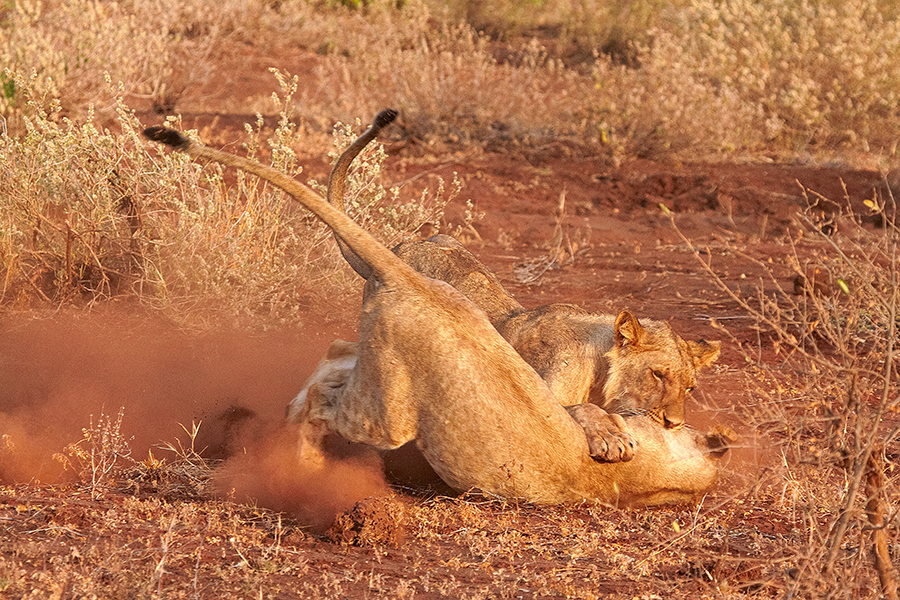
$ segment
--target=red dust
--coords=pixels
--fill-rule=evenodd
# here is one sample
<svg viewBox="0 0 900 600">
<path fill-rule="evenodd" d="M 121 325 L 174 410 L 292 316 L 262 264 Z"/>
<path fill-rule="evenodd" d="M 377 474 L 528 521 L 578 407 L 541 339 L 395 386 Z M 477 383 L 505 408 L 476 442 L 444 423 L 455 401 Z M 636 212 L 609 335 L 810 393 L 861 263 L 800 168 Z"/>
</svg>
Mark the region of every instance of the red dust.
<svg viewBox="0 0 900 600">
<path fill-rule="evenodd" d="M 65 482 L 76 478 L 55 456 L 63 455 L 66 446 L 82 439 L 84 429 L 104 415 L 112 419 L 123 409 L 122 435 L 129 440 L 133 459 L 142 460 L 152 448 L 156 457 L 165 456 L 156 446 L 179 439 L 187 446 L 183 425 L 201 422 L 194 449 L 211 458 L 231 456 L 214 479 L 214 488 L 224 496 L 285 512 L 320 532 L 328 529 L 337 514 L 353 507 L 360 499 L 387 491 L 379 455 L 332 441 L 325 468 L 304 467 L 297 457 L 298 432 L 282 424 L 286 404 L 299 390 L 332 339 L 345 331 L 297 331 L 253 335 L 232 330 L 190 335 L 158 320 L 120 314 L 99 316 L 77 316 L 40 320 L 8 319 L 0 328 L 0 483 Z"/>
<path fill-rule="evenodd" d="M 319 533 L 326 531 L 332 524 L 336 516 L 351 509 L 360 500 L 371 496 L 387 494 L 388 489 L 383 476 L 381 459 L 374 451 L 357 448 L 350 452 L 345 446 L 340 456 L 334 452 L 329 453 L 323 465 L 317 465 L 299 457 L 302 443 L 298 425 L 280 425 L 252 438 L 239 452 L 227 460 L 214 476 L 213 487 L 218 495 L 240 502 L 254 504 L 289 514 L 299 522 Z"/>
<path fill-rule="evenodd" d="M 209 455 L 221 455 L 226 449 L 233 422 L 226 416 L 233 413 L 269 421 L 282 419 L 287 402 L 297 393 L 332 339 L 348 332 L 319 330 L 285 331 L 255 335 L 244 332 L 226 330 L 196 334 L 187 333 L 159 319 L 111 310 L 91 315 L 59 315 L 45 320 L 21 315 L 0 320 L 0 483 L 55 483 L 71 479 L 54 456 L 84 436 L 82 430 L 102 415 L 112 419 L 123 409 L 122 435 L 129 441 L 134 459 L 142 460 L 152 448 L 157 458 L 163 454 L 155 447 L 178 440 L 189 444 L 182 427 L 201 422 L 196 450 Z"/>
</svg>

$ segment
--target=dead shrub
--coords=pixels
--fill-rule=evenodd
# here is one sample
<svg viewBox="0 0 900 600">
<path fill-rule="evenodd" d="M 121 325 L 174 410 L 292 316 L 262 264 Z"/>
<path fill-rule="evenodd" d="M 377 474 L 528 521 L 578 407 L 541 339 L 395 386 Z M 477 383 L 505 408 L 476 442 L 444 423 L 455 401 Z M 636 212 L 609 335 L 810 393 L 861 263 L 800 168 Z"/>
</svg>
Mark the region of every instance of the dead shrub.
<svg viewBox="0 0 900 600">
<path fill-rule="evenodd" d="M 791 244 L 814 249 L 812 262 L 803 262 L 796 251 L 789 266 L 799 282 L 795 289 L 782 284 L 785 275 L 764 264 L 769 280 L 761 283 L 755 296 L 735 290 L 716 274 L 716 260 L 707 248 L 703 254 L 682 236 L 717 286 L 758 322 L 762 345 L 775 351 L 770 363 L 748 353 L 751 394 L 756 401 L 736 409 L 759 437 L 776 448 L 781 460 L 754 487 L 779 494 L 781 508 L 799 516 L 806 545 L 781 549 L 793 565 L 783 583 L 786 594 L 802 597 L 879 597 L 873 582 L 878 575 L 882 597 L 896 598 L 896 574 L 887 549 L 898 542 L 896 507 L 900 499 L 895 470 L 900 450 L 900 382 L 897 375 L 900 359 L 897 352 L 900 294 L 900 241 L 896 205 L 890 193 L 864 201 L 869 215 L 853 214 L 849 200 L 827 203 L 845 209 L 823 221 L 816 195 L 805 189 L 811 209 L 799 215 Z M 863 224 L 872 214 L 879 217 L 876 224 Z M 814 282 L 810 273 L 819 273 Z"/>
<path fill-rule="evenodd" d="M 67 446 L 63 452 L 54 456 L 68 468 L 71 468 L 88 487 L 92 498 L 99 498 L 104 490 L 114 486 L 116 478 L 131 460 L 131 450 L 129 440 L 120 432 L 125 408 L 122 407 L 115 418 L 101 413 L 95 423 L 92 415 L 88 427 L 82 429 L 83 435 L 82 439 Z"/>
<path fill-rule="evenodd" d="M 0 22 L 0 67 L 0 114 L 9 120 L 9 131 L 19 131 L 29 93 L 15 77 L 24 76 L 46 106 L 56 98 L 66 114 L 82 118 L 90 105 L 114 106 L 114 96 L 97 83 L 106 74 L 120 85 L 129 103 L 172 112 L 188 88 L 211 78 L 211 58 L 237 40 L 276 51 L 283 44 L 301 46 L 319 54 L 315 75 L 299 93 L 305 117 L 319 132 L 390 105 L 402 110 L 407 136 L 430 143 L 472 144 L 496 150 L 523 144 L 540 147 L 565 141 L 611 154 L 615 158 L 776 150 L 792 153 L 850 148 L 895 155 L 900 119 L 896 108 L 900 91 L 900 22 L 894 2 L 818 0 L 799 3 L 788 0 L 669 2 L 646 0 L 626 4 L 597 0 L 569 3 L 554 0 L 528 5 L 506 1 L 437 3 L 426 0 L 375 0 L 363 3 L 313 2 L 269 3 L 137 0 L 112 5 L 95 0 L 12 4 Z"/>
<path fill-rule="evenodd" d="M 193 329 L 226 318 L 238 325 L 269 326 L 297 322 L 308 308 L 337 291 L 357 284 L 332 242 L 330 231 L 281 191 L 239 172 L 232 185 L 217 167 L 204 168 L 181 157 L 144 146 L 137 135 L 144 128 L 124 102 L 122 85 L 109 87 L 116 96 L 119 133 L 97 129 L 91 117 L 83 126 L 61 116 L 58 101 L 45 108 L 39 97 L 31 102 L 23 137 L 0 137 L 0 166 L 6 175 L 0 182 L 0 199 L 5 209 L 0 230 L 0 304 L 18 307 L 71 305 L 89 307 L 99 301 L 129 299 L 158 311 Z M 439 227 L 445 206 L 460 190 L 456 181 L 446 193 L 441 180 L 435 193 L 426 189 L 408 200 L 384 188 L 380 174 L 385 152 L 376 144 L 355 163 L 347 188 L 349 212 L 389 245 L 410 238 L 427 222 Z M 251 157 L 262 151 L 270 152 L 272 166 L 296 177 L 302 173 L 296 159 L 297 126 L 291 118 L 298 78 L 276 73 L 284 95 L 275 97 L 282 113 L 272 139 L 264 140 L 261 116 L 255 128 L 247 124 L 245 150 Z M 340 124 L 335 131 L 339 152 L 353 137 L 351 129 Z M 25 95 L 29 93 L 28 79 L 16 78 Z"/>
</svg>

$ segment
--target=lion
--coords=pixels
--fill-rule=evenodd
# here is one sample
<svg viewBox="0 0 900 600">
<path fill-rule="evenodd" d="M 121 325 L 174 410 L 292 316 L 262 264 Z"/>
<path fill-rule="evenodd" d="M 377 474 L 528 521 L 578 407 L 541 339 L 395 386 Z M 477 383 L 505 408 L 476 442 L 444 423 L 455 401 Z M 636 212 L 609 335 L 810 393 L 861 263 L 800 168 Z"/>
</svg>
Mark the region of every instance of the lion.
<svg viewBox="0 0 900 600">
<path fill-rule="evenodd" d="M 163 126 L 145 129 L 145 136 L 193 156 L 240 168 L 282 188 L 329 226 L 357 256 L 369 266 L 378 285 L 361 309 L 358 343 L 337 346 L 346 359 L 332 369 L 329 358 L 308 390 L 298 416 L 307 452 L 319 449 L 327 432 L 382 450 L 394 449 L 414 440 L 429 464 L 445 482 L 457 490 L 480 489 L 492 494 L 546 503 L 591 499 L 612 503 L 634 501 L 649 504 L 693 499 L 716 483 L 715 448 L 688 430 L 668 430 L 640 415 L 624 419 L 591 404 L 565 409 L 545 382 L 495 329 L 482 310 L 449 284 L 418 273 L 322 197 L 295 180 L 256 161 L 211 149 Z M 640 457 L 633 459 L 635 444 L 641 444 Z"/>
<path fill-rule="evenodd" d="M 669 429 L 684 426 L 686 397 L 695 388 L 698 371 L 713 364 L 720 354 L 720 342 L 684 341 L 667 323 L 645 319 L 640 321 L 626 309 L 615 315 L 590 313 L 572 304 L 553 304 L 526 309 L 501 285 L 494 274 L 457 240 L 447 235 L 440 234 L 423 241 L 404 242 L 394 247 L 393 252 L 414 269 L 427 277 L 447 282 L 483 310 L 496 329 L 547 382 L 557 398 L 566 406 L 590 402 L 614 414 L 646 414 Z M 345 150 L 336 162 L 329 177 L 327 200 L 343 212 L 345 181 L 350 164 L 366 145 L 377 136 L 387 123 L 376 119 L 372 126 Z M 335 238 L 345 260 L 366 281 L 363 302 L 375 292 L 377 281 L 370 266 L 356 254 L 335 233 Z"/>
<path fill-rule="evenodd" d="M 544 496 L 544 502 L 562 502 L 590 498 L 617 506 L 646 506 L 689 501 L 708 490 L 715 483 L 717 476 L 717 462 L 737 438 L 730 427 L 719 425 L 703 436 L 689 427 L 676 430 L 665 429 L 646 415 L 628 417 L 623 422 L 626 431 L 640 442 L 640 450 L 629 462 L 605 463 L 602 468 L 585 469 L 566 484 L 566 489 L 554 489 L 553 494 Z M 358 344 L 335 339 L 300 393 L 288 406 L 288 423 L 302 422 L 309 396 L 326 404 L 340 402 L 358 358 Z M 519 476 L 525 471 L 514 457 L 499 464 L 497 459 L 500 480 L 506 476 L 510 481 L 505 494 L 535 500 L 534 496 L 527 494 L 531 479 Z M 604 427 L 603 411 L 590 403 L 566 408 L 582 427 L 588 440 L 604 432 L 593 431 L 596 426 Z M 453 480 L 445 472 L 440 477 L 442 482 L 459 491 L 465 491 L 471 480 Z M 570 447 L 556 447 L 559 454 L 553 456 L 556 461 L 578 461 L 579 455 L 572 455 Z M 479 448 L 483 440 L 478 439 L 472 442 Z M 484 483 L 480 481 L 476 488 L 484 489 Z"/>
</svg>

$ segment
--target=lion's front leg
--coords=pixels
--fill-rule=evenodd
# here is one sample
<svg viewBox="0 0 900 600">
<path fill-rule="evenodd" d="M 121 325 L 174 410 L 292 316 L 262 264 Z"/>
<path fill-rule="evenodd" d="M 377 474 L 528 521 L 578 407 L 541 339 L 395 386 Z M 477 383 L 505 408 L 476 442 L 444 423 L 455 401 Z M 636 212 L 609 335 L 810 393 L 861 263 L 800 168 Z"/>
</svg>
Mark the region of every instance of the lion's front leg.
<svg viewBox="0 0 900 600">
<path fill-rule="evenodd" d="M 333 419 L 334 408 L 340 401 L 358 359 L 358 344 L 335 339 L 302 390 L 287 406 L 287 422 L 299 424 L 300 442 L 298 453 L 301 461 L 322 466 L 325 460 L 323 451 L 325 435 L 330 431 L 329 421 Z"/>
<path fill-rule="evenodd" d="M 570 415 L 583 429 L 587 439 L 591 457 L 598 462 L 623 462 L 630 461 L 634 457 L 637 446 L 637 442 L 627 430 L 624 419 L 620 415 L 608 413 L 596 405 L 586 403 L 565 407 Z"/>
</svg>

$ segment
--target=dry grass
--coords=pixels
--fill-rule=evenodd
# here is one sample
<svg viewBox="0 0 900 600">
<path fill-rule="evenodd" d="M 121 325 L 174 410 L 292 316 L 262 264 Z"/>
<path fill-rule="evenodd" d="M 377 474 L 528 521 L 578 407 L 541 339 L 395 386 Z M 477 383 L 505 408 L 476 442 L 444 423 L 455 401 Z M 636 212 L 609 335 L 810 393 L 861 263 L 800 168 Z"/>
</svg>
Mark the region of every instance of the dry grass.
<svg viewBox="0 0 900 600">
<path fill-rule="evenodd" d="M 622 3 L 550 1 L 526 5 L 504 0 L 448 3 L 446 10 L 428 2 L 269 2 L 137 1 L 15 2 L 0 7 L 0 199 L 0 271 L 4 309 L 78 307 L 127 298 L 195 329 L 221 319 L 271 327 L 303 319 L 303 305 L 356 287 L 325 230 L 279 192 L 239 173 L 235 178 L 141 144 L 131 104 L 144 103 L 170 113 L 222 43 L 295 44 L 318 53 L 316 79 L 299 88 L 295 79 L 279 72 L 278 123 L 271 137 L 259 122 L 246 128 L 244 150 L 297 177 L 304 129 L 369 115 L 390 104 L 403 110 L 404 139 L 432 149 L 465 144 L 491 149 L 555 147 L 562 140 L 618 160 L 638 156 L 694 156 L 704 153 L 870 150 L 891 165 L 900 133 L 900 28 L 896 1 Z M 101 417 L 64 454 L 79 478 L 68 487 L 9 485 L 0 489 L 0 592 L 6 595 L 149 597 L 231 595 L 289 597 L 629 597 L 746 597 L 871 598 L 890 595 L 897 540 L 898 385 L 897 376 L 898 231 L 892 198 L 872 198 L 866 225 L 835 212 L 836 203 L 808 193 L 811 209 L 797 227 L 794 242 L 818 249 L 816 261 L 795 263 L 800 294 L 739 295 L 710 269 L 710 274 L 759 325 L 760 339 L 774 348 L 774 360 L 761 360 L 762 343 L 747 356 L 752 402 L 741 415 L 780 458 L 756 481 L 725 488 L 695 507 L 613 512 L 591 505 L 547 508 L 480 498 L 401 498 L 412 543 L 404 547 L 327 545 L 301 523 L 268 510 L 216 500 L 208 488 L 213 465 L 177 442 L 142 460 L 129 456 L 115 418 Z M 424 223 L 437 224 L 456 188 L 410 197 L 388 191 L 379 183 L 384 150 L 373 147 L 351 174 L 349 211 L 389 244 L 415 232 Z M 578 249 L 561 228 L 540 268 L 576 257 Z M 336 153 L 360 123 L 335 128 Z M 16 451 L 4 441 L 0 460 Z"/>
<path fill-rule="evenodd" d="M 111 5 L 93 0 L 75 2 L 16 3 L 4 11 L 0 64 L 4 66 L 0 111 L 17 129 L 31 89 L 46 103 L 58 97 L 66 114 L 83 116 L 90 102 L 105 114 L 115 97 L 98 85 L 107 71 L 129 100 L 172 113 L 187 88 L 209 80 L 212 61 L 228 42 L 247 42 L 276 51 L 282 45 L 296 45 L 320 54 L 315 78 L 300 93 L 304 118 L 322 128 L 391 106 L 403 111 L 406 134 L 432 143 L 475 144 L 501 148 L 519 144 L 540 146 L 568 139 L 594 150 L 603 149 L 614 157 L 770 151 L 795 153 L 869 149 L 895 159 L 900 117 L 896 109 L 900 84 L 900 24 L 895 0 L 789 2 L 785 0 L 676 3 L 649 0 L 621 3 L 599 1 L 521 3 L 505 1 L 435 3 L 424 0 L 341 3 L 296 2 L 275 4 L 191 0 L 162 4 L 148 0 Z"/>
<path fill-rule="evenodd" d="M 5 211 L 0 237 L 3 282 L 0 304 L 13 307 L 77 305 L 86 307 L 105 300 L 133 300 L 193 328 L 223 319 L 250 326 L 275 326 L 301 321 L 302 307 L 356 284 L 331 241 L 331 233 L 284 193 L 239 172 L 231 183 L 217 167 L 205 167 L 146 146 L 138 140 L 142 125 L 124 103 L 122 86 L 108 86 L 117 97 L 117 133 L 59 117 L 60 105 L 54 101 L 46 111 L 37 100 L 29 104 L 34 114 L 23 117 L 25 136 L 0 138 L 0 164 L 7 175 L 0 184 Z M 348 181 L 349 211 L 388 245 L 407 239 L 426 223 L 440 228 L 444 206 L 460 192 L 455 181 L 446 192 L 440 179 L 434 192 L 427 190 L 408 200 L 382 187 L 381 168 L 386 156 L 377 144 L 357 161 Z M 297 128 L 292 119 L 297 79 L 276 72 L 283 96 L 274 95 L 282 114 L 271 139 L 265 141 L 262 120 L 246 128 L 247 154 L 267 153 L 273 166 L 298 178 L 302 172 L 296 161 Z M 338 150 L 352 139 L 352 128 L 338 124 L 334 132 Z M 17 80 L 26 94 L 28 81 Z"/>
<path fill-rule="evenodd" d="M 896 460 L 900 453 L 900 382 L 897 378 L 898 304 L 900 297 L 900 238 L 895 201 L 888 188 L 885 198 L 877 195 L 864 202 L 870 213 L 867 225 L 850 211 L 850 198 L 836 202 L 804 189 L 809 208 L 799 216 L 793 244 L 813 245 L 812 260 L 802 260 L 796 252 L 789 264 L 795 275 L 793 291 L 781 288 L 772 266 L 762 265 L 770 278 L 753 297 L 740 294 L 717 275 L 715 259 L 703 259 L 698 249 L 683 237 L 715 284 L 743 310 L 757 320 L 761 338 L 759 350 L 770 345 L 775 357 L 764 362 L 749 353 L 745 360 L 756 364 L 750 384 L 755 403 L 739 409 L 758 435 L 771 440 L 781 455 L 781 464 L 754 485 L 781 488 L 781 504 L 802 517 L 798 525 L 807 543 L 794 549 L 796 564 L 788 589 L 802 597 L 840 597 L 840 590 L 864 589 L 879 577 L 883 597 L 896 598 L 896 571 L 887 548 L 897 544 L 897 507 L 900 503 L 900 490 L 897 486 Z M 764 293 L 767 284 L 774 292 Z"/>
<path fill-rule="evenodd" d="M 786 574 L 800 562 L 790 549 L 802 546 L 799 519 L 772 507 L 773 497 L 729 501 L 728 507 L 609 511 L 596 506 L 548 507 L 520 505 L 476 497 L 390 500 L 395 515 L 402 513 L 407 535 L 402 545 L 362 543 L 358 546 L 325 544 L 295 522 L 271 511 L 201 498 L 162 496 L 149 484 L 146 491 L 129 495 L 107 491 L 101 512 L 85 493 L 65 488 L 3 488 L 0 492 L 0 516 L 5 538 L 0 583 L 3 592 L 14 596 L 27 590 L 41 594 L 159 597 L 183 594 L 193 598 L 227 594 L 306 598 L 379 595 L 401 598 L 488 598 L 497 596 L 579 598 L 660 596 L 676 585 L 683 597 L 724 593 L 768 597 L 790 586 Z"/>
</svg>

